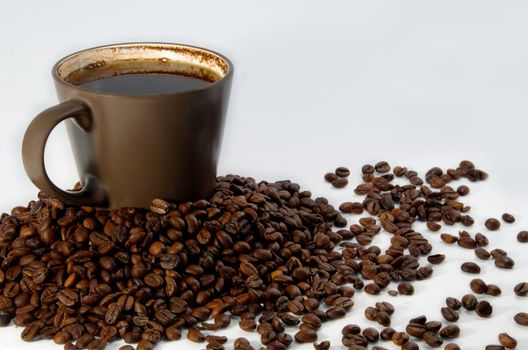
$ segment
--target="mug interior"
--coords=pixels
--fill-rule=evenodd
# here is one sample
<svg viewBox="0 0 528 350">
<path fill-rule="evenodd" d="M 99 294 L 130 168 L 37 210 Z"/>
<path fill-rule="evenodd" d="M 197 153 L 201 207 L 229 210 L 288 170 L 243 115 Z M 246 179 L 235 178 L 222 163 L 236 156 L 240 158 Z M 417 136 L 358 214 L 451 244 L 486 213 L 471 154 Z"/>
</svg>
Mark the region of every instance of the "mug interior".
<svg viewBox="0 0 528 350">
<path fill-rule="evenodd" d="M 118 75 L 133 74 L 175 74 L 197 78 L 212 83 L 220 80 L 229 73 L 230 65 L 227 59 L 213 52 L 199 48 L 177 44 L 153 43 L 131 43 L 98 47 L 82 51 L 69 55 L 57 63 L 54 72 L 58 78 L 69 84 L 78 85 L 92 81 L 107 78 Z"/>
</svg>

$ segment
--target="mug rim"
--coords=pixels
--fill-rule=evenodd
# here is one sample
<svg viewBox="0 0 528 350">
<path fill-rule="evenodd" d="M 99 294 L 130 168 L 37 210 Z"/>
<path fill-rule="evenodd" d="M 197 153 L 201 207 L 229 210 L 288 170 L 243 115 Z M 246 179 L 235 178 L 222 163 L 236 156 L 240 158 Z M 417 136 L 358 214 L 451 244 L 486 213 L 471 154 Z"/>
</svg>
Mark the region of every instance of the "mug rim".
<svg viewBox="0 0 528 350">
<path fill-rule="evenodd" d="M 58 60 L 52 67 L 52 75 L 55 82 L 69 88 L 73 88 L 82 92 L 94 95 L 100 95 L 112 97 L 140 98 L 141 99 L 147 98 L 170 97 L 193 94 L 202 92 L 223 84 L 233 75 L 234 67 L 230 59 L 223 55 L 215 51 L 197 46 L 184 44 L 164 42 L 131 42 L 108 44 L 92 47 L 74 52 L 67 55 Z M 59 71 L 60 65 L 76 55 L 98 49 L 132 46 L 148 46 L 159 45 L 193 49 L 203 51 L 218 57 L 227 63 L 227 72 L 217 80 L 200 87 L 184 91 L 174 92 L 168 92 L 152 94 L 137 94 L 115 93 L 104 92 L 85 88 L 67 81 L 60 76 Z"/>
</svg>

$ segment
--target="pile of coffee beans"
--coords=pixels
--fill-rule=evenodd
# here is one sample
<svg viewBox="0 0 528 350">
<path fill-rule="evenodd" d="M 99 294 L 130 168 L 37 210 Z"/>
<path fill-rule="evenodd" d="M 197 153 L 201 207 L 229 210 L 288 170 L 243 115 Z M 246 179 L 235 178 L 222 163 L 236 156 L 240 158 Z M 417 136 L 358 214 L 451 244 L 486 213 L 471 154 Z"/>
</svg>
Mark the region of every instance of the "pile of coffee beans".
<svg viewBox="0 0 528 350">
<path fill-rule="evenodd" d="M 0 217 L 0 327 L 13 323 L 23 328 L 22 340 L 52 339 L 67 350 L 102 350 L 111 342 L 121 339 L 128 343 L 120 350 L 150 350 L 161 340 L 173 341 L 183 338 L 202 344 L 208 350 L 223 350 L 229 340 L 218 332 L 235 322 L 243 331 L 259 333 L 261 344 L 252 344 L 242 336 L 234 340 L 233 347 L 237 350 L 265 349 L 282 350 L 294 343 L 313 343 L 315 350 L 329 350 L 331 341 L 320 339 L 318 331 L 327 321 L 344 318 L 353 307 L 355 293 L 380 294 L 395 282 L 398 288 L 385 291 L 391 296 L 412 295 L 414 281 L 430 278 L 434 271 L 432 265 L 442 264 L 446 255 L 435 253 L 425 235 L 413 229 L 416 221 L 425 222 L 429 230 L 435 232 L 456 223 L 469 227 L 475 223 L 462 199 L 471 191 L 465 184 L 453 189 L 449 184 L 461 178 L 473 181 L 485 180 L 488 175 L 468 161 L 462 161 L 458 167 L 445 171 L 435 167 L 427 172 L 424 180 L 414 171 L 382 161 L 361 168 L 363 182 L 353 190 L 365 199 L 360 202 L 344 202 L 336 208 L 323 197 L 312 198 L 312 194 L 291 181 L 268 182 L 232 175 L 217 178 L 216 190 L 209 198 L 176 204 L 155 198 L 150 209 L 123 208 L 110 211 L 68 205 L 43 193 L 35 200 Z M 404 349 L 418 349 L 418 340 L 436 348 L 459 335 L 460 329 L 456 325 L 427 320 L 424 315 L 411 320 L 403 332 L 389 327 L 395 307 L 387 302 L 379 302 L 365 310 L 365 318 L 386 328 L 347 326 L 343 329 L 342 345 L 350 349 L 385 349 L 374 344 L 380 341 L 390 341 Z M 442 232 L 442 241 L 475 251 L 476 256 L 484 260 L 492 258 L 498 268 L 514 268 L 514 260 L 502 249 L 485 250 L 489 242 L 485 236 L 461 231 L 457 236 Z M 461 306 L 482 317 L 490 317 L 493 309 L 490 303 L 469 294 L 460 299 L 448 298 L 440 313 L 447 322 L 456 322 Z M 345 167 L 340 167 L 323 177 L 336 188 L 346 188 L 351 171 Z M 498 296 L 501 292 L 498 286 L 481 281 L 470 283 L 474 292 Z M 383 248 L 372 244 L 373 238 L 382 232 L 391 235 L 390 246 Z M 480 267 L 474 263 L 465 263 L 460 268 L 467 273 L 480 273 Z M 521 313 L 511 317 L 520 325 L 528 325 L 528 315 Z M 497 219 L 488 219 L 484 225 L 490 230 L 501 228 Z M 368 214 L 350 224 L 342 214 Z M 528 295 L 525 282 L 514 287 L 518 296 Z M 512 344 L 516 340 L 502 332 L 498 342 Z M 396 177 L 409 180 L 407 185 L 391 184 Z M 516 220 L 510 213 L 501 217 L 507 224 Z M 528 241 L 524 230 L 518 237 L 519 242 Z M 459 349 L 455 343 L 449 343 L 444 349 Z M 430 265 L 421 265 L 420 256 L 426 257 Z"/>
</svg>

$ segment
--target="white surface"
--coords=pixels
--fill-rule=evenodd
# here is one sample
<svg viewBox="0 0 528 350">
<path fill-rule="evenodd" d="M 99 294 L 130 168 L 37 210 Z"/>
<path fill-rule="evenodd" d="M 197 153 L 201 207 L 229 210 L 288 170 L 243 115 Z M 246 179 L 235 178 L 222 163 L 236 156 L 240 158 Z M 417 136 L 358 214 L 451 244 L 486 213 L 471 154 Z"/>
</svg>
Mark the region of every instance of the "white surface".
<svg viewBox="0 0 528 350">
<path fill-rule="evenodd" d="M 519 340 L 518 349 L 528 349 L 528 331 L 514 324 L 511 316 L 520 310 L 528 311 L 528 300 L 513 296 L 513 284 L 527 279 L 528 245 L 515 244 L 515 233 L 528 227 L 525 199 L 528 195 L 526 155 L 528 98 L 528 48 L 526 44 L 528 3 L 521 1 L 335 1 L 331 2 L 285 1 L 107 1 L 95 0 L 83 4 L 64 0 L 51 2 L 35 1 L 3 1 L 0 10 L 0 107 L 0 156 L 2 160 L 0 183 L 0 210 L 7 210 L 35 198 L 36 190 L 25 175 L 20 158 L 20 145 L 24 129 L 35 114 L 56 103 L 50 72 L 53 62 L 72 51 L 108 43 L 134 41 L 161 41 L 187 43 L 214 49 L 227 55 L 237 65 L 219 173 L 237 173 L 267 180 L 289 178 L 338 205 L 341 201 L 355 199 L 351 187 L 335 191 L 322 181 L 323 174 L 342 164 L 353 169 L 352 183 L 359 181 L 358 168 L 364 163 L 385 159 L 393 165 L 406 165 L 423 173 L 431 166 L 452 167 L 466 157 L 491 174 L 489 181 L 473 186 L 468 200 L 477 223 L 471 232 L 483 231 L 491 240 L 490 246 L 507 249 L 518 263 L 513 271 L 499 271 L 489 262 L 482 263 L 484 280 L 500 285 L 504 296 L 493 298 L 494 314 L 488 321 L 462 312 L 461 319 L 462 334 L 456 341 L 465 349 L 482 349 L 486 344 L 497 343 L 497 334 L 505 330 Z M 472 252 L 440 244 L 439 235 L 423 231 L 435 244 L 434 252 L 447 254 L 447 262 L 436 269 L 433 278 L 416 284 L 416 296 L 391 298 L 385 294 L 375 298 L 358 293 L 353 311 L 347 319 L 325 324 L 320 339 L 331 339 L 335 350 L 340 343 L 340 327 L 349 322 L 378 327 L 363 318 L 363 309 L 377 300 L 388 300 L 397 307 L 392 324 L 402 324 L 421 313 L 440 321 L 440 309 L 446 296 L 460 297 L 469 291 L 470 276 L 461 273 L 458 267 L 462 261 L 475 260 Z M 52 178 L 62 187 L 70 186 L 77 178 L 64 128 L 57 128 L 48 147 L 47 162 Z M 12 327 L 0 330 L 3 349 L 59 349 L 50 342 L 24 343 L 18 339 L 20 330 Z M 481 227 L 486 216 L 499 216 L 506 209 L 517 216 L 517 224 L 505 226 L 501 232 L 489 233 Z M 186 342 L 162 345 L 159 349 L 204 347 Z M 255 337 L 233 327 L 224 335 Z M 459 226 L 445 230 L 456 234 Z M 311 349 L 309 344 L 296 349 Z M 388 237 L 381 234 L 379 242 Z"/>
</svg>

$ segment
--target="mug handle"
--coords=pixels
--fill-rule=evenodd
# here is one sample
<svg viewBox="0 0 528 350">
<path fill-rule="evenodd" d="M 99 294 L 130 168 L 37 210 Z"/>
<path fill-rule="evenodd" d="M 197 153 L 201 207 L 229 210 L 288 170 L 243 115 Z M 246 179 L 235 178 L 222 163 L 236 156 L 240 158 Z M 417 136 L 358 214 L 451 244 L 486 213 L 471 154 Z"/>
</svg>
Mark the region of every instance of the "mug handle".
<svg viewBox="0 0 528 350">
<path fill-rule="evenodd" d="M 83 129 L 88 131 L 90 127 L 92 119 L 90 112 L 87 106 L 81 102 L 75 100 L 71 100 L 59 104 L 42 112 L 35 117 L 30 124 L 25 133 L 22 146 L 22 156 L 24 167 L 30 179 L 36 186 L 47 194 L 55 197 L 67 203 L 100 207 L 105 207 L 107 204 L 107 194 L 105 189 L 95 177 L 91 175 L 87 175 L 84 180 L 84 185 L 80 191 L 66 191 L 59 188 L 51 181 L 45 169 L 44 154 L 46 142 L 52 130 L 62 121 L 69 118 L 75 118 Z"/>
</svg>

